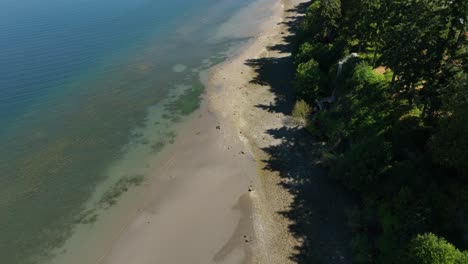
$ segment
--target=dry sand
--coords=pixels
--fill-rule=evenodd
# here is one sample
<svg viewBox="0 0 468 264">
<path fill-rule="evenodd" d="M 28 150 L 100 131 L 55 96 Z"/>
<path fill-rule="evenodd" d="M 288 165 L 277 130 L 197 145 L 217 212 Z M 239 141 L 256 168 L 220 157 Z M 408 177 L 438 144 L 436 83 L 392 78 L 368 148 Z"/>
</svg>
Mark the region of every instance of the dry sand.
<svg viewBox="0 0 468 264">
<path fill-rule="evenodd" d="M 227 125 L 218 122 L 214 115 L 201 110 L 198 116 L 185 125 L 175 144 L 164 156 L 156 173 L 162 176 L 149 187 L 154 190 L 154 196 L 148 199 L 151 203 L 133 220 L 113 246 L 102 262 L 115 264 L 177 263 L 242 263 L 249 255 L 248 247 L 249 242 L 245 242 L 244 235 L 250 239 L 252 232 L 248 219 L 250 214 L 250 201 L 246 197 L 251 179 L 255 171 L 253 160 L 247 155 L 241 154 L 245 150 L 237 137 Z"/>
<path fill-rule="evenodd" d="M 291 198 L 278 184 L 279 178 L 273 174 L 265 177 L 269 172 L 262 170 L 265 154 L 261 149 L 279 142 L 264 132 L 269 129 L 282 126 L 290 120 L 287 116 L 263 110 L 254 106 L 274 103 L 277 99 L 272 91 L 263 85 L 251 82 L 256 76 L 255 70 L 245 64 L 246 60 L 254 58 L 286 56 L 290 54 L 270 51 L 266 47 L 282 43 L 287 33 L 286 25 L 282 24 L 287 17 L 295 14 L 286 11 L 305 0 L 278 0 L 275 6 L 272 17 L 262 23 L 260 33 L 245 46 L 243 50 L 209 72 L 206 79 L 208 88 L 201 109 L 181 128 L 175 144 L 162 152 L 153 182 L 148 183 L 149 195 L 145 198 L 147 202 L 104 255 L 99 263 L 121 264 L 178 263 L 206 264 L 211 263 L 288 263 L 297 243 L 288 231 L 288 221 L 274 213 L 288 208 Z"/>
<path fill-rule="evenodd" d="M 290 54 L 287 50 L 285 40 L 291 34 L 288 30 L 288 22 L 292 21 L 296 15 L 295 6 L 308 1 L 300 0 L 284 0 L 279 2 L 271 19 L 263 24 L 261 32 L 241 53 L 213 70 L 211 76 L 210 82 L 215 88 L 210 91 L 214 109 L 222 115 L 223 119 L 228 119 L 234 124 L 240 137 L 249 149 L 256 161 L 258 175 L 255 179 L 256 192 L 252 193 L 254 228 L 256 240 L 254 247 L 253 263 L 294 263 L 291 257 L 296 254 L 296 246 L 301 245 L 289 231 L 290 220 L 277 213 L 288 211 L 293 199 L 290 193 L 281 187 L 281 179 L 277 173 L 267 170 L 265 162 L 270 157 L 262 150 L 282 143 L 281 139 L 276 139 L 266 131 L 287 127 L 293 127 L 291 117 L 278 111 L 268 111 L 268 107 L 274 107 L 281 100 L 289 100 L 292 98 L 278 98 L 278 94 L 274 90 L 278 88 L 263 80 L 262 74 L 277 75 L 277 83 L 281 89 L 292 89 L 290 80 L 281 80 L 282 76 L 288 74 L 282 70 L 291 71 Z M 264 64 L 263 70 L 269 72 L 258 72 L 258 66 L 267 61 L 271 61 L 270 66 Z"/>
</svg>

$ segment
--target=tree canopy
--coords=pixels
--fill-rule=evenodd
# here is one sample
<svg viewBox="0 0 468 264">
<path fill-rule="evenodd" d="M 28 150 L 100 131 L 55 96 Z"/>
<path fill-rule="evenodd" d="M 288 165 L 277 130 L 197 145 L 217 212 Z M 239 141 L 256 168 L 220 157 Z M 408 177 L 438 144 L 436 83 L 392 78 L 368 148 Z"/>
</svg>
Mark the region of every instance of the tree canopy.
<svg viewBox="0 0 468 264">
<path fill-rule="evenodd" d="M 452 264 L 467 263 L 467 253 L 460 250 L 468 248 L 468 93 L 468 32 L 468 0 L 316 0 L 311 2 L 296 37 L 295 54 L 297 96 L 303 109 L 305 103 L 315 110 L 309 117 L 307 129 L 327 144 L 327 150 L 323 160 L 329 169 L 329 175 L 357 194 L 361 202 L 358 209 L 372 216 L 360 221 L 353 243 L 356 263 L 375 263 Z M 327 107 L 318 107 L 317 101 L 332 96 L 335 100 Z M 348 55 L 353 52 L 359 53 L 358 59 Z"/>
</svg>

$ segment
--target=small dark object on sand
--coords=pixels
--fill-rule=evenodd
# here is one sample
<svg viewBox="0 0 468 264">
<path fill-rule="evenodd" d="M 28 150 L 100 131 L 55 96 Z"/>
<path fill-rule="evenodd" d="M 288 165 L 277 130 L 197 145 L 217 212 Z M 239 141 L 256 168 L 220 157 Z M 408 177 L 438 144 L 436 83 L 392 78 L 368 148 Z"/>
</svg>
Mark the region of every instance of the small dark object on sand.
<svg viewBox="0 0 468 264">
<path fill-rule="evenodd" d="M 216 129 L 220 130 L 221 129 L 219 125 L 215 127 L 217 128 Z"/>
</svg>

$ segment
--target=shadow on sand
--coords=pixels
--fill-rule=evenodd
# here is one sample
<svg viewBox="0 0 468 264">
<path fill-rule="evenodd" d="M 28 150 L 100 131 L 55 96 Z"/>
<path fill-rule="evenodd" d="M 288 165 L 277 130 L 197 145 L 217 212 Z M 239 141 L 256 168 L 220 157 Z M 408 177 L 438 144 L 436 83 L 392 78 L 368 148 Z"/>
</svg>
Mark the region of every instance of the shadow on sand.
<svg viewBox="0 0 468 264">
<path fill-rule="evenodd" d="M 264 161 L 267 166 L 263 169 L 278 172 L 282 180 L 282 187 L 292 194 L 293 202 L 290 209 L 286 211 L 276 212 L 289 219 L 293 223 L 289 227 L 290 231 L 302 244 L 290 258 L 295 263 L 320 264 L 351 263 L 350 251 L 349 247 L 351 235 L 347 222 L 346 212 L 352 206 L 351 197 L 339 184 L 328 177 L 326 170 L 320 167 L 320 157 L 323 150 L 322 145 L 311 137 L 303 128 L 285 126 L 281 128 L 265 131 L 273 137 L 282 140 L 281 144 L 262 149 L 269 155 L 269 159 Z M 246 64 L 250 66 L 256 71 L 257 76 L 250 82 L 269 87 L 276 97 L 274 103 L 267 105 L 257 105 L 257 107 L 270 112 L 276 112 L 290 115 L 294 102 L 294 93 L 293 89 L 294 69 L 291 53 L 294 37 L 288 36 L 285 31 L 284 44 L 268 47 L 269 50 L 273 50 L 283 54 L 281 58 L 263 58 L 247 60 Z M 292 33 L 296 28 L 301 16 L 289 17 L 285 23 Z M 295 10 L 288 10 L 300 14 L 304 13 L 308 5 L 307 3 L 298 6 Z"/>
</svg>

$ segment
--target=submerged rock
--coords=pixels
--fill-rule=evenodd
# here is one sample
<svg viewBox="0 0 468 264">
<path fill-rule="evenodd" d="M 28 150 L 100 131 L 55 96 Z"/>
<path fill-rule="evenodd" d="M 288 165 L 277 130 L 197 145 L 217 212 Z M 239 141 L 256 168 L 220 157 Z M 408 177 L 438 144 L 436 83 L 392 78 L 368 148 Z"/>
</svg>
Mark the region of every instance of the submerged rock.
<svg viewBox="0 0 468 264">
<path fill-rule="evenodd" d="M 174 65 L 172 69 L 174 70 L 172 71 L 179 73 L 184 72 L 187 68 L 188 67 L 182 64 L 176 64 L 178 65 Z"/>
</svg>

